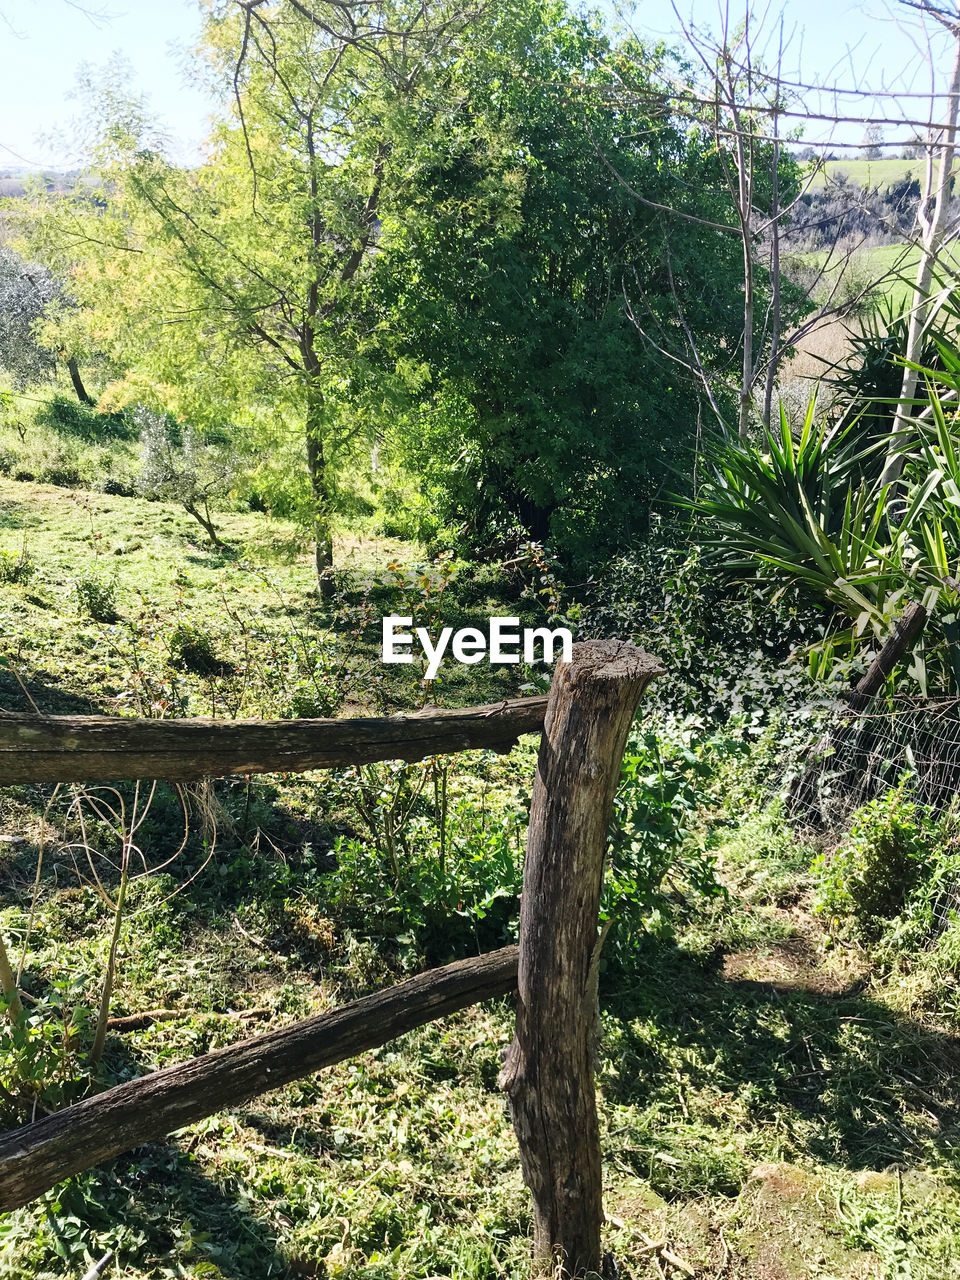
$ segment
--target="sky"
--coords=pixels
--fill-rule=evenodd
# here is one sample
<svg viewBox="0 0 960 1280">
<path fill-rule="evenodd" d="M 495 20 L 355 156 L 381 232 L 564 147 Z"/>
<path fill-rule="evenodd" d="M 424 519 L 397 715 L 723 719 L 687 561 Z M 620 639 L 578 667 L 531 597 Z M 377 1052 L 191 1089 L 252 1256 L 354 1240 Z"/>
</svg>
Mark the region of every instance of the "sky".
<svg viewBox="0 0 960 1280">
<path fill-rule="evenodd" d="M 0 168 L 48 165 L 70 166 L 70 120 L 77 115 L 77 104 L 68 98 L 80 63 L 103 65 L 114 51 L 121 51 L 132 65 L 136 88 L 147 93 L 168 134 L 179 143 L 173 154 L 180 160 L 195 157 L 204 134 L 209 107 L 204 95 L 184 82 L 183 56 L 200 32 L 201 16 L 196 0 L 75 0 L 0 0 Z"/>
<path fill-rule="evenodd" d="M 174 140 L 173 157 L 188 163 L 198 155 L 210 106 L 202 94 L 184 80 L 184 55 L 199 32 L 201 19 L 197 0 L 0 0 L 0 171 L 21 167 L 71 167 L 70 122 L 78 107 L 68 97 L 80 62 L 102 65 L 114 51 L 121 51 L 132 65 L 136 87 L 147 94 L 168 135 Z M 917 29 L 912 14 L 892 0 L 787 0 L 781 5 L 767 3 L 768 25 L 782 10 L 787 41 L 785 73 L 801 71 L 804 79 L 869 85 L 873 88 L 924 89 L 928 83 L 917 73 L 922 61 L 905 28 Z M 670 0 L 637 0 L 631 23 L 638 34 L 683 42 Z M 721 0 L 676 0 L 682 19 L 718 29 Z M 852 144 L 861 141 L 863 125 L 850 125 L 840 137 Z M 820 142 L 826 126 L 810 125 L 807 139 Z M 849 114 L 869 114 L 880 109 L 880 101 L 867 111 L 858 103 Z M 739 17 L 740 5 L 731 0 L 731 16 Z M 889 142 L 904 129 L 887 128 Z M 610 12 L 610 0 L 602 0 L 602 7 Z"/>
</svg>

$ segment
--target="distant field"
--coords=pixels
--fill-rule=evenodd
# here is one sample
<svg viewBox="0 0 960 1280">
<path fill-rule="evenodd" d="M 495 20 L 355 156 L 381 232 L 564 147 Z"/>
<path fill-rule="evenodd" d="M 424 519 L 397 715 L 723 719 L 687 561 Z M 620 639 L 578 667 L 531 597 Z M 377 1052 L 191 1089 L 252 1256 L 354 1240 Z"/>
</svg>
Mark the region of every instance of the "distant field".
<svg viewBox="0 0 960 1280">
<path fill-rule="evenodd" d="M 864 263 L 868 270 L 878 277 L 888 271 L 896 271 L 897 275 L 885 281 L 882 286 L 883 293 L 899 310 L 908 306 L 919 260 L 919 248 L 907 247 L 901 243 L 876 247 L 864 253 Z M 945 251 L 941 273 L 951 272 L 955 278 L 960 271 L 960 245 L 954 244 Z"/>
<path fill-rule="evenodd" d="M 824 186 L 827 178 L 844 174 L 852 182 L 864 187 L 878 187 L 882 189 L 893 185 L 909 175 L 920 180 L 924 161 L 917 159 L 886 158 L 877 160 L 846 159 L 828 162 L 810 183 L 810 190 L 816 190 Z"/>
<path fill-rule="evenodd" d="M 881 283 L 882 292 L 899 310 L 905 307 L 911 294 L 919 258 L 919 249 L 896 243 L 863 250 L 858 253 L 852 269 L 859 287 L 890 272 L 897 272 Z M 945 251 L 940 273 L 951 272 L 955 277 L 960 275 L 960 242 L 956 242 Z M 826 256 L 825 250 L 802 255 L 803 260 L 812 265 L 822 265 Z M 841 264 L 839 257 L 835 266 L 829 269 L 824 279 L 825 285 L 829 286 Z"/>
</svg>

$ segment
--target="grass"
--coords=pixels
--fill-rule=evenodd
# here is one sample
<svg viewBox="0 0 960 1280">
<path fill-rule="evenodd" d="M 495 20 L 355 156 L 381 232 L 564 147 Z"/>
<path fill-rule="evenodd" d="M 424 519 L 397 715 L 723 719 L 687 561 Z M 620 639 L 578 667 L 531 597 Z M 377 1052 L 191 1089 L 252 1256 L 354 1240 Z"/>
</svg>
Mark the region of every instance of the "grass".
<svg viewBox="0 0 960 1280">
<path fill-rule="evenodd" d="M 494 590 L 484 576 L 472 574 L 457 592 L 446 591 L 445 576 L 424 566 L 415 549 L 387 538 L 350 536 L 340 540 L 335 555 L 347 584 L 333 610 L 318 608 L 311 556 L 294 525 L 255 514 L 222 513 L 218 518 L 229 550 L 222 554 L 205 545 L 197 525 L 177 506 L 0 478 L 0 548 L 6 565 L 26 558 L 32 570 L 0 594 L 0 624 L 11 660 L 28 675 L 37 709 L 54 714 L 75 711 L 241 715 L 311 714 L 331 714 L 341 707 L 410 705 L 425 700 L 421 666 L 385 668 L 379 662 L 380 618 L 390 611 L 415 615 L 417 624 L 464 626 L 482 621 L 496 605 Z M 446 666 L 429 691 L 432 701 L 466 704 L 514 694 L 524 676 L 511 668 Z M 218 659 L 211 671 L 191 671 L 177 661 L 170 642 L 185 625 L 205 638 Z M 10 671 L 0 673 L 0 693 L 8 710 L 30 709 Z M 541 613 L 517 599 L 510 605 L 533 622 Z M 91 599 L 109 602 L 101 616 L 91 616 Z"/>
<path fill-rule="evenodd" d="M 828 179 L 833 179 L 843 175 L 852 183 L 867 188 L 887 188 L 909 177 L 921 180 L 924 161 L 916 159 L 903 159 L 890 157 L 877 160 L 843 159 L 827 162 L 811 181 L 810 190 L 817 190 L 825 186 Z"/>
<path fill-rule="evenodd" d="M 727 893 L 710 899 L 673 885 L 626 969 L 610 962 L 602 972 L 603 1036 L 599 1068 L 607 1222 L 603 1242 L 633 1280 L 664 1274 L 649 1243 L 663 1240 L 694 1274 L 731 1280 L 948 1276 L 960 1256 L 960 1117 L 954 1093 L 960 1054 L 947 1003 L 929 998 L 952 979 L 924 957 L 880 972 L 857 946 L 833 941 L 810 911 L 812 854 L 723 774 L 689 835 L 713 856 Z M 114 1250 L 113 1275 L 139 1280 L 341 1277 L 345 1280 L 528 1277 L 530 1209 L 497 1072 L 512 1030 L 513 1006 L 506 1000 L 468 1011 L 72 1179 L 31 1206 L 0 1218 L 0 1277 L 80 1277 L 92 1260 Z M 497 944 L 516 928 L 516 895 L 481 900 L 518 870 L 536 743 L 525 742 L 507 758 L 481 752 L 458 758 L 443 776 L 443 833 L 436 825 L 441 782 L 434 765 L 220 782 L 192 793 L 190 838 L 179 862 L 134 881 L 121 933 L 114 1015 L 164 1008 L 170 1017 L 134 1034 L 111 1033 L 96 1085 L 105 1085 L 302 1018 L 445 957 Z M 395 606 L 450 622 L 529 607 L 517 588 L 465 567 L 452 577 L 419 568 L 417 549 L 381 540 L 343 539 L 336 558 L 356 571 L 331 610 L 317 607 L 308 555 L 292 526 L 253 514 L 223 513 L 226 555 L 205 549 L 185 514 L 162 504 L 0 478 L 0 549 L 33 569 L 0 584 L 0 620 L 10 667 L 0 670 L 0 706 L 28 709 L 18 676 L 42 712 L 292 714 L 296 699 L 327 697 L 340 714 L 414 704 L 426 695 L 415 673 L 385 677 L 376 660 L 377 617 Z M 0 792 L 0 924 L 15 956 L 27 941 L 23 982 L 38 1032 L 26 1058 L 0 1022 L 0 1064 L 9 1083 L 13 1061 L 31 1067 L 39 1101 L 58 1106 L 90 1084 L 82 1054 L 104 964 L 111 913 L 79 852 L 73 794 L 25 786 Z M 139 836 L 148 866 L 164 860 L 179 839 L 183 814 L 175 792 L 161 788 Z M 504 679 L 480 665 L 428 692 L 455 703 L 512 693 L 527 672 Z M 110 587 L 117 620 L 98 622 L 82 613 L 76 581 L 95 580 Z M 207 640 L 215 661 L 193 671 L 170 637 L 187 624 Z M 395 798 L 407 816 L 391 870 L 382 815 Z M 114 858 L 106 823 L 91 823 L 87 842 Z M 95 863 L 110 893 L 117 875 L 103 858 Z"/>
<path fill-rule="evenodd" d="M 784 840 L 770 820 L 755 818 L 745 830 L 721 824 L 711 836 L 731 897 L 685 910 L 673 938 L 645 940 L 629 979 L 605 973 L 601 1092 L 607 1224 L 604 1241 L 634 1277 L 656 1275 L 645 1241 L 663 1239 L 698 1274 L 794 1276 L 896 1276 L 905 1257 L 920 1280 L 948 1274 L 960 1240 L 960 1203 L 955 1192 L 960 1124 L 953 1088 L 960 1047 L 950 1032 L 897 1011 L 881 982 L 871 988 L 862 961 L 829 949 L 805 907 L 809 853 Z M 71 1180 L 39 1204 L 5 1218 L 0 1275 L 77 1274 L 91 1256 L 116 1248 L 127 1276 L 526 1277 L 529 1212 L 497 1073 L 513 1020 L 509 1001 L 500 1001 L 423 1029 L 379 1050 Z M 178 1015 L 134 1036 L 111 1036 L 107 1069 L 119 1079 L 327 1007 L 386 976 L 381 953 L 371 942 L 302 928 L 313 893 L 291 850 L 286 869 L 268 858 L 224 863 L 185 894 L 166 901 L 166 885 L 143 881 L 123 940 L 117 1012 L 168 1004 Z M 89 891 L 65 887 L 66 866 L 50 866 L 26 985 L 87 964 L 102 949 L 102 909 Z M 8 885 L 30 873 L 26 850 L 7 870 Z M 308 888 L 305 901 L 290 892 L 298 880 Z"/>
<path fill-rule="evenodd" d="M 845 291 L 849 294 L 862 290 L 876 281 L 880 282 L 875 291 L 891 302 L 896 310 L 906 310 L 912 303 L 914 283 L 921 251 L 915 246 L 898 243 L 859 250 L 855 256 L 853 269 L 851 273 L 843 254 L 831 255 L 826 250 L 797 255 L 801 262 L 821 269 L 827 264 L 819 289 L 822 293 L 829 290 L 834 286 L 836 274 L 843 269 L 848 284 Z M 940 272 L 953 273 L 960 270 L 960 251 L 954 243 L 942 254 Z"/>
</svg>

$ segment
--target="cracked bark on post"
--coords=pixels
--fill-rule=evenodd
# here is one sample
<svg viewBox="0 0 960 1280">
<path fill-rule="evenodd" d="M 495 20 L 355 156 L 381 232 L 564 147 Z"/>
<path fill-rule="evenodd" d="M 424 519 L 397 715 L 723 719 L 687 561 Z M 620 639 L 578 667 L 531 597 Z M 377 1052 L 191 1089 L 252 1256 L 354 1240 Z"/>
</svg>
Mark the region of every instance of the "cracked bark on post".
<svg viewBox="0 0 960 1280">
<path fill-rule="evenodd" d="M 599 900 L 612 806 L 626 737 L 644 689 L 662 670 L 656 659 L 623 641 L 588 641 L 574 646 L 571 662 L 558 664 L 551 687 L 532 798 L 520 922 L 519 1001 L 515 1036 L 505 1060 L 499 1083 L 508 1094 L 525 1179 L 534 1200 L 534 1259 L 538 1274 L 569 1277 L 600 1269 L 600 1229 L 602 1221 L 601 1161 L 594 1081 Z"/>
</svg>

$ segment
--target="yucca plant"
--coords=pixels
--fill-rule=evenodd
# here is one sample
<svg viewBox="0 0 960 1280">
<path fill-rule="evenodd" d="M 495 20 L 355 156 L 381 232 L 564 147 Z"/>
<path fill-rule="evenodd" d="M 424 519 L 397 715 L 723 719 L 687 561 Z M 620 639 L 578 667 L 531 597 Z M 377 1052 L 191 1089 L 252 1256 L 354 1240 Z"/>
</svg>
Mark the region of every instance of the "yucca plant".
<svg viewBox="0 0 960 1280">
<path fill-rule="evenodd" d="M 908 671 L 923 692 L 938 688 L 960 693 L 960 357 L 960 303 L 954 290 L 944 287 L 937 296 L 936 321 L 930 328 L 917 369 L 920 379 L 906 422 L 898 412 L 907 322 L 891 310 L 877 313 L 853 339 L 853 355 L 827 379 L 839 395 L 831 412 L 818 418 L 812 401 L 800 428 L 794 432 L 782 411 L 779 431 L 769 430 L 755 447 L 727 440 L 717 447 L 696 510 L 706 520 L 707 542 L 723 572 L 767 580 L 773 595 L 792 583 L 833 611 L 827 640 L 811 653 L 811 670 L 825 675 L 838 652 L 854 652 L 870 634 L 881 643 L 909 600 L 922 601 L 930 617 Z M 902 459 L 895 483 L 885 486 L 880 478 L 892 457 Z"/>
<path fill-rule="evenodd" d="M 840 425 L 855 425 L 856 432 L 863 442 L 879 443 L 886 440 L 894 424 L 902 383 L 904 362 L 902 356 L 906 346 L 909 318 L 896 312 L 891 301 L 883 300 L 878 307 L 861 319 L 857 328 L 847 330 L 850 351 L 842 362 L 828 362 L 821 381 L 833 389 Z M 921 356 L 923 367 L 936 371 L 943 367 L 943 345 L 949 346 L 947 329 L 942 324 L 929 334 Z M 869 466 L 879 475 L 883 470 L 884 450 L 876 449 L 870 455 Z"/>
<path fill-rule="evenodd" d="M 758 445 L 726 442 L 715 455 L 709 477 L 694 508 L 707 522 L 706 545 L 727 572 L 754 576 L 760 566 L 773 570 L 771 581 L 784 576 L 849 613 L 851 601 L 882 625 L 878 604 L 892 588 L 889 554 L 877 554 L 886 538 L 886 493 L 874 481 L 863 481 L 864 459 L 873 449 L 860 447 L 852 424 L 816 423 L 815 403 L 809 403 L 800 431 L 795 432 L 782 409 L 778 433 L 768 429 Z"/>
<path fill-rule="evenodd" d="M 888 490 L 876 478 L 876 469 L 865 464 L 874 450 L 887 447 L 883 439 L 864 447 L 853 423 L 818 422 L 812 401 L 797 433 L 782 412 L 779 432 L 768 431 L 757 446 L 731 441 L 720 446 L 694 509 L 707 521 L 705 543 L 722 572 L 766 580 L 774 597 L 793 584 L 835 612 L 827 639 L 811 649 L 811 673 L 824 677 L 840 652 L 853 654 L 866 636 L 884 642 L 909 599 L 919 599 L 933 609 L 944 589 L 921 532 L 925 523 L 934 529 L 942 503 L 949 499 L 947 464 L 932 466 L 932 443 L 898 506 L 899 520 L 891 522 Z M 913 671 L 922 687 L 928 682 L 923 661 Z M 956 491 L 960 505 L 960 467 Z"/>
</svg>

